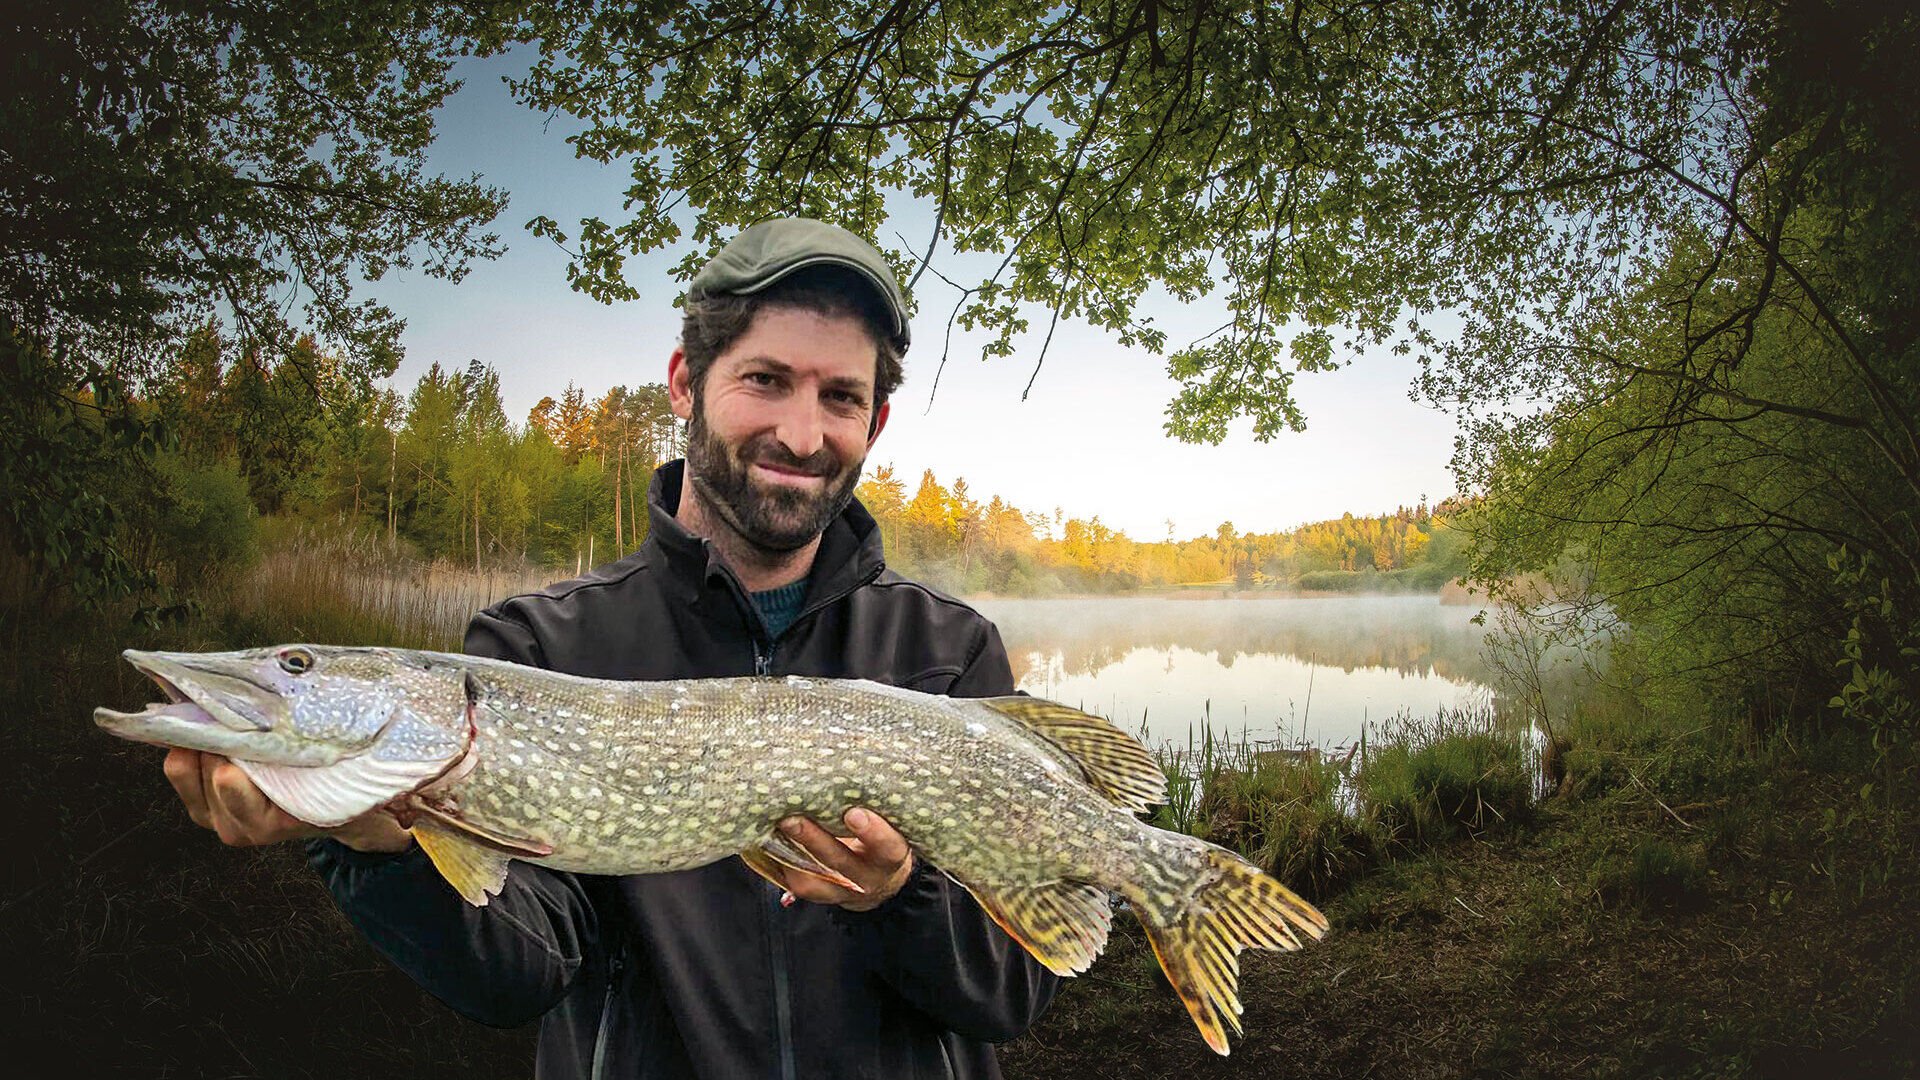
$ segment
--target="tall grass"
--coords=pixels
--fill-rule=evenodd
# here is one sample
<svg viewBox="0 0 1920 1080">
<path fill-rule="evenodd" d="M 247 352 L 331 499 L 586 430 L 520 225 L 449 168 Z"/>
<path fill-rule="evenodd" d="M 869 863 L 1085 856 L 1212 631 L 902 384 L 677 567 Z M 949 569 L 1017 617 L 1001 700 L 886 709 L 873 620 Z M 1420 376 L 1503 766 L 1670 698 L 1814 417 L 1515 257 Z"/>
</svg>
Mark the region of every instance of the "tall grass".
<svg viewBox="0 0 1920 1080">
<path fill-rule="evenodd" d="M 1540 793 L 1538 753 L 1529 732 L 1500 723 L 1491 709 L 1458 709 L 1423 718 L 1398 717 L 1341 755 L 1302 744 L 1286 745 L 1215 732 L 1204 723 L 1182 748 L 1166 741 L 1152 748 L 1168 779 L 1168 802 L 1155 810 L 1151 823 L 1231 848 L 1312 897 L 1327 897 L 1391 854 L 1417 849 L 1463 833 L 1477 834 L 1527 822 Z"/>
<path fill-rule="evenodd" d="M 1400 717 L 1386 724 L 1360 765 L 1355 779 L 1363 801 L 1385 839 L 1400 844 L 1427 842 L 1522 822 L 1531 814 L 1538 786 L 1538 766 L 1532 762 L 1527 732 L 1500 723 L 1489 709 L 1444 709 L 1429 718 Z"/>
</svg>

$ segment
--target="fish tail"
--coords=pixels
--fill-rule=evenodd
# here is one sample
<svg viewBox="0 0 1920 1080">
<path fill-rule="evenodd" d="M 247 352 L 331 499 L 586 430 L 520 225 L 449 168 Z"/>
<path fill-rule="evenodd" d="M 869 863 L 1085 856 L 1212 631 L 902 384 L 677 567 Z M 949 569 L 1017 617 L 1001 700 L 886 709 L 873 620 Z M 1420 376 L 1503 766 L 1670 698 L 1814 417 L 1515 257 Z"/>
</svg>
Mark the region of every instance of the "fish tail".
<svg viewBox="0 0 1920 1080">
<path fill-rule="evenodd" d="M 1209 1046 L 1222 1056 L 1228 1053 L 1227 1027 L 1239 1035 L 1242 1007 L 1237 997 L 1238 953 L 1248 947 L 1293 951 L 1301 946 L 1301 933 L 1318 940 L 1329 926 L 1321 912 L 1278 881 L 1228 851 L 1208 844 L 1201 855 L 1195 877 L 1185 882 L 1170 882 L 1171 889 L 1132 889 L 1128 898 L 1140 917 L 1157 960 Z"/>
</svg>

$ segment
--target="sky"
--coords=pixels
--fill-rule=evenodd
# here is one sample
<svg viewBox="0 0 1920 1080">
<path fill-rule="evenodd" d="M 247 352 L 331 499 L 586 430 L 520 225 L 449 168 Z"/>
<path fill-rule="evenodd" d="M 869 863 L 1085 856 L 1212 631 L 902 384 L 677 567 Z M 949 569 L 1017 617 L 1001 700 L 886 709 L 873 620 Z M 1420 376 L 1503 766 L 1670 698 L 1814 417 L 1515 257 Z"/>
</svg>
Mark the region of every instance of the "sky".
<svg viewBox="0 0 1920 1080">
<path fill-rule="evenodd" d="M 911 491 L 926 468 L 947 484 L 962 476 L 979 502 L 998 495 L 1024 510 L 1099 519 L 1141 541 L 1212 534 L 1226 520 L 1241 532 L 1275 532 L 1350 512 L 1370 515 L 1443 498 L 1455 489 L 1447 464 L 1458 427 L 1450 417 L 1408 399 L 1417 368 L 1412 358 L 1365 354 L 1339 372 L 1302 374 L 1293 384 L 1309 429 L 1257 443 L 1242 420 L 1220 446 L 1182 444 L 1163 433 L 1164 408 L 1178 390 L 1161 359 L 1078 322 L 1062 321 L 1031 391 L 1021 400 L 1047 323 L 1045 311 L 1028 318 L 1035 330 L 1013 357 L 981 361 L 978 340 L 956 332 L 950 358 L 932 394 L 946 319 L 957 295 L 929 274 L 922 278 L 904 384 L 895 395 L 890 422 L 869 456 L 869 468 L 890 464 Z M 686 251 L 676 247 L 627 260 L 626 275 L 639 299 L 610 307 L 569 289 L 564 251 L 523 229 L 538 214 L 553 218 L 570 232 L 583 215 L 621 221 L 626 169 L 577 160 L 564 138 L 573 128 L 565 116 L 543 116 L 513 102 L 501 79 L 523 66 L 512 55 L 463 61 L 455 72 L 466 84 L 448 100 L 429 162 L 431 170 L 460 178 L 474 173 L 511 194 L 508 208 L 493 225 L 508 251 L 498 260 L 476 263 L 457 286 L 403 271 L 365 288 L 407 320 L 404 360 L 390 384 L 405 394 L 432 362 L 458 368 L 475 359 L 499 371 L 507 414 L 518 424 L 542 396 L 558 396 L 570 381 L 594 398 L 613 385 L 663 382 L 678 332 L 677 283 L 668 270 Z M 1218 309 L 1148 296 L 1140 306 L 1178 347 L 1224 321 Z M 931 219 L 924 207 L 903 203 L 893 226 L 909 237 L 928 236 Z"/>
</svg>

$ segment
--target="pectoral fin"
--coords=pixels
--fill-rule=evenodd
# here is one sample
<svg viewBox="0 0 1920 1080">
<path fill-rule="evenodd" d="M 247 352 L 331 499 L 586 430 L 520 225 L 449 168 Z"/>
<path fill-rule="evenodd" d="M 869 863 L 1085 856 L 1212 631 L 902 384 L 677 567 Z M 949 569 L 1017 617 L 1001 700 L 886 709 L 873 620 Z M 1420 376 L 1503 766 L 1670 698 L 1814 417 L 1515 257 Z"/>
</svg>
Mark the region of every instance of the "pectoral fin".
<svg viewBox="0 0 1920 1080">
<path fill-rule="evenodd" d="M 474 906 L 487 906 L 490 897 L 501 892 L 507 875 L 509 856 L 478 842 L 468 832 L 447 828 L 438 817 L 420 816 L 409 830 L 442 875 L 464 899 Z"/>
<path fill-rule="evenodd" d="M 486 906 L 490 896 L 498 894 L 504 885 L 510 857 L 537 858 L 552 854 L 552 846 L 543 842 L 509 836 L 472 824 L 417 796 L 408 799 L 408 809 L 412 811 L 411 833 L 440 872 L 464 899 L 476 906 Z"/>
<path fill-rule="evenodd" d="M 782 833 L 774 832 L 757 846 L 741 852 L 740 857 L 748 866 L 771 882 L 785 889 L 782 873 L 783 868 L 820 878 L 854 893 L 865 893 L 864 889 L 850 879 L 822 863 L 804 848 L 790 840 Z"/>
</svg>

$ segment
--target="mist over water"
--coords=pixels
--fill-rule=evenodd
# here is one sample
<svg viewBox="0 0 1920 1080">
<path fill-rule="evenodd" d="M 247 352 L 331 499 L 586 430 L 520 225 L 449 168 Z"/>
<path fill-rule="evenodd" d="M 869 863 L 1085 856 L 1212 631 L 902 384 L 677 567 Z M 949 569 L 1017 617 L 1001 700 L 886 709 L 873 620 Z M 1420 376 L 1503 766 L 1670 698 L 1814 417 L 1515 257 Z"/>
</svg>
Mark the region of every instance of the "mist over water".
<svg viewBox="0 0 1920 1080">
<path fill-rule="evenodd" d="M 999 625 L 1020 690 L 1105 715 L 1131 732 L 1145 719 L 1150 741 L 1186 742 L 1209 716 L 1215 732 L 1334 746 L 1354 742 L 1365 724 L 1406 712 L 1424 716 L 1440 708 L 1490 703 L 1492 676 L 1481 653 L 1485 630 L 1471 621 L 1479 607 L 1443 604 L 1435 596 L 1322 598 L 1216 598 L 1156 597 L 976 600 L 975 606 Z"/>
</svg>

